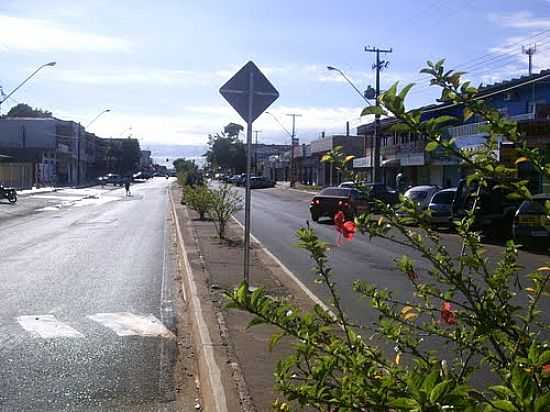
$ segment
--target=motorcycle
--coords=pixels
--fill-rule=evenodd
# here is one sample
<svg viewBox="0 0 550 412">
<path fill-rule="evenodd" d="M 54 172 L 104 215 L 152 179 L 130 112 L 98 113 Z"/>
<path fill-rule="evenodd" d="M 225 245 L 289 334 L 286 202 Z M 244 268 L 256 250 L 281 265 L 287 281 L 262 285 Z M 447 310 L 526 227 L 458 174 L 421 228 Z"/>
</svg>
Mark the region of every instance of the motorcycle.
<svg viewBox="0 0 550 412">
<path fill-rule="evenodd" d="M 17 194 L 15 189 L 7 187 L 0 185 L 0 199 L 7 199 L 9 203 L 15 203 L 17 200 Z"/>
</svg>

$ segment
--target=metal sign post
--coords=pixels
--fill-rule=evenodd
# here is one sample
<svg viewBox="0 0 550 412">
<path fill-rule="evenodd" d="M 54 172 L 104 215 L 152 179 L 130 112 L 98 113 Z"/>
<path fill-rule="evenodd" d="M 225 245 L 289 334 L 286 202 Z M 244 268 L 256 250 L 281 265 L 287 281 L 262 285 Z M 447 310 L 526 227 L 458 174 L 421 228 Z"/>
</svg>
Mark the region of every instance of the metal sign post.
<svg viewBox="0 0 550 412">
<path fill-rule="evenodd" d="M 252 151 L 252 125 L 255 119 L 265 111 L 279 96 L 278 92 L 252 61 L 250 61 L 233 76 L 219 91 L 222 95 L 247 123 L 247 154 L 246 177 L 245 204 L 245 221 L 243 271 L 244 280 L 249 285 L 250 275 L 250 243 L 251 199 L 250 182 Z"/>
</svg>

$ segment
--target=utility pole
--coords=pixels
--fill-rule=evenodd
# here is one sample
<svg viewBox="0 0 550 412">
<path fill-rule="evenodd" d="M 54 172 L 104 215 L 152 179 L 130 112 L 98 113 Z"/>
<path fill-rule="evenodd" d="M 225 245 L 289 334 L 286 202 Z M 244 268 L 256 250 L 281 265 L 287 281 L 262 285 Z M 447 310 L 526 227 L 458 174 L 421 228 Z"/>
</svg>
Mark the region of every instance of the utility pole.
<svg viewBox="0 0 550 412">
<path fill-rule="evenodd" d="M 374 158 L 372 164 L 372 179 L 373 183 L 380 179 L 380 140 L 378 136 L 380 121 L 380 114 L 375 114 L 375 126 L 373 134 L 373 141 L 371 145 L 371 152 Z M 379 107 L 380 83 L 380 72 L 383 68 L 387 68 L 390 62 L 385 60 L 380 60 L 380 53 L 388 54 L 392 52 L 392 48 L 388 49 L 380 49 L 376 47 L 367 47 L 364 48 L 365 52 L 371 52 L 376 53 L 376 62 L 372 67 L 376 72 L 376 81 L 375 90 L 376 106 Z"/>
<path fill-rule="evenodd" d="M 528 71 L 530 77 L 532 74 L 532 65 L 533 55 L 536 54 L 536 43 L 534 46 L 528 47 L 522 46 L 522 53 L 528 55 Z M 536 110 L 535 105 L 536 98 L 535 87 L 535 83 L 533 83 L 532 86 L 532 104 L 531 102 L 532 108 L 533 114 L 534 114 Z"/>
<path fill-rule="evenodd" d="M 522 49 L 522 53 L 528 55 L 528 59 L 529 63 L 528 64 L 528 69 L 529 75 L 532 75 L 532 63 L 533 55 L 536 54 L 537 49 L 536 48 L 536 43 L 534 46 L 528 47 L 523 46 Z"/>
<path fill-rule="evenodd" d="M 254 130 L 255 137 L 254 152 L 254 174 L 257 175 L 258 168 L 257 167 L 257 154 L 258 138 L 258 134 L 263 132 L 260 130 Z"/>
<path fill-rule="evenodd" d="M 295 121 L 296 117 L 301 117 L 302 115 L 300 114 L 292 113 L 286 115 L 292 117 L 292 122 L 291 145 L 290 168 L 290 187 L 295 187 L 295 185 L 294 154 L 295 140 L 296 142 L 295 135 Z"/>
</svg>

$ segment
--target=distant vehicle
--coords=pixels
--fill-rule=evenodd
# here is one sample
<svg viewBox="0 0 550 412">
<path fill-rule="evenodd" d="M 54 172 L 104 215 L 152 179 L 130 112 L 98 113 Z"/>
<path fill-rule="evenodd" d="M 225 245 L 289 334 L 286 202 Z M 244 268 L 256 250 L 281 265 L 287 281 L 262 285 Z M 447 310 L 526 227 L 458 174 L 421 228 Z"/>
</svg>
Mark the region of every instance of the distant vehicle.
<svg viewBox="0 0 550 412">
<path fill-rule="evenodd" d="M 313 198 L 310 204 L 310 212 L 312 220 L 316 222 L 323 217 L 328 217 L 332 219 L 338 211 L 342 211 L 345 215 L 347 219 L 351 219 L 357 215 L 369 210 L 369 202 L 368 195 L 355 189 L 351 188 L 330 187 L 324 189 L 317 195 Z"/>
<path fill-rule="evenodd" d="M 9 203 L 16 203 L 17 199 L 17 194 L 15 189 L 10 187 L 5 187 L 2 185 L 0 185 L 0 199 L 7 199 Z"/>
<path fill-rule="evenodd" d="M 475 226 L 488 235 L 500 237 L 508 237 L 512 235 L 512 227 L 513 221 L 516 211 L 521 203 L 521 201 L 508 199 L 506 190 L 502 188 L 494 187 L 498 184 L 490 180 L 487 185 L 480 190 L 480 194 L 477 205 L 478 209 L 475 216 Z M 473 205 L 478 186 L 477 182 L 472 182 L 472 186 L 468 187 L 465 178 L 459 182 L 453 204 L 453 219 L 459 219 L 463 218 Z"/>
<path fill-rule="evenodd" d="M 430 223 L 435 226 L 440 225 L 447 225 L 452 224 L 452 219 L 453 215 L 452 210 L 453 202 L 457 189 L 455 188 L 449 188 L 437 192 L 432 197 L 428 206 L 428 210 L 431 212 Z"/>
<path fill-rule="evenodd" d="M 419 209 L 427 209 L 429 204 L 432 197 L 439 189 L 437 186 L 431 185 L 420 185 L 408 189 L 403 195 L 414 202 Z"/>
<path fill-rule="evenodd" d="M 531 246 L 535 245 L 548 247 L 550 244 L 550 221 L 547 217 L 545 211 L 545 202 L 550 200 L 550 194 L 539 194 L 533 196 L 532 200 L 527 200 L 522 203 L 515 214 L 513 222 L 513 237 L 520 243 Z"/>
<path fill-rule="evenodd" d="M 228 183 L 237 184 L 241 181 L 241 175 L 234 175 L 228 179 Z"/>
<path fill-rule="evenodd" d="M 251 177 L 250 180 L 250 188 L 252 189 L 267 188 L 271 188 L 275 186 L 275 182 L 265 177 L 261 176 L 262 177 Z"/>
<path fill-rule="evenodd" d="M 124 185 L 125 178 L 117 174 L 111 173 L 107 174 L 107 175 L 100 177 L 97 179 L 98 183 L 103 185 L 110 184 L 122 186 Z"/>
</svg>

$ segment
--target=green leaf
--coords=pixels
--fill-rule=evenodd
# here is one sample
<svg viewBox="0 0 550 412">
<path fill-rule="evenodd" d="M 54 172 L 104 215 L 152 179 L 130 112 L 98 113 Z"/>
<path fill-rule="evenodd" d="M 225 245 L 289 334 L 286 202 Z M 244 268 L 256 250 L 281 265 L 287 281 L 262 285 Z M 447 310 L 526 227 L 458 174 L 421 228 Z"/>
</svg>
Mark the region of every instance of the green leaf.
<svg viewBox="0 0 550 412">
<path fill-rule="evenodd" d="M 518 411 L 516 407 L 514 406 L 512 402 L 505 400 L 497 400 L 492 402 L 494 406 L 502 410 L 509 412 L 514 412 Z"/>
<path fill-rule="evenodd" d="M 545 350 L 539 357 L 537 363 L 537 365 L 542 366 L 546 364 L 550 363 L 550 350 Z"/>
<path fill-rule="evenodd" d="M 431 152 L 436 149 L 439 145 L 439 143 L 434 141 L 428 142 L 425 148 L 425 151 L 430 152 Z"/>
<path fill-rule="evenodd" d="M 417 408 L 420 406 L 416 400 L 407 398 L 398 398 L 389 402 L 389 406 L 393 408 L 401 409 L 410 410 Z"/>
<path fill-rule="evenodd" d="M 508 397 L 513 396 L 513 391 L 509 388 L 505 386 L 501 385 L 495 385 L 489 387 L 489 390 L 493 391 L 495 393 L 500 397 Z"/>
<path fill-rule="evenodd" d="M 247 328 L 251 328 L 253 326 L 263 324 L 266 322 L 262 319 L 263 318 L 255 317 L 248 323 Z"/>
<path fill-rule="evenodd" d="M 431 392 L 434 387 L 434 386 L 438 379 L 440 373 L 439 368 L 431 372 L 425 379 L 422 385 L 422 389 L 426 391 L 427 393 L 431 393 Z"/>
<path fill-rule="evenodd" d="M 269 343 L 269 351 L 272 352 L 274 347 L 277 345 L 281 338 L 285 336 L 286 335 L 284 332 L 280 332 L 273 335 L 272 336 Z"/>
<path fill-rule="evenodd" d="M 473 115 L 474 113 L 470 108 L 466 107 L 464 110 L 463 117 L 463 121 L 465 122 L 469 120 Z"/>
<path fill-rule="evenodd" d="M 415 83 L 409 83 L 411 84 L 407 84 L 399 93 L 399 97 L 404 100 L 412 88 L 413 87 L 415 86 Z"/>
<path fill-rule="evenodd" d="M 549 410 L 550 410 L 550 392 L 547 392 L 547 393 L 538 398 L 535 402 L 535 407 L 534 412 L 545 412 Z"/>
<path fill-rule="evenodd" d="M 382 107 L 378 106 L 371 106 L 364 108 L 361 113 L 361 116 L 374 115 L 386 115 L 387 113 Z"/>
<path fill-rule="evenodd" d="M 451 382 L 447 380 L 442 382 L 441 382 L 434 387 L 431 392 L 429 397 L 430 401 L 430 402 L 434 403 L 438 401 L 443 394 L 447 391 L 451 383 Z"/>
</svg>

